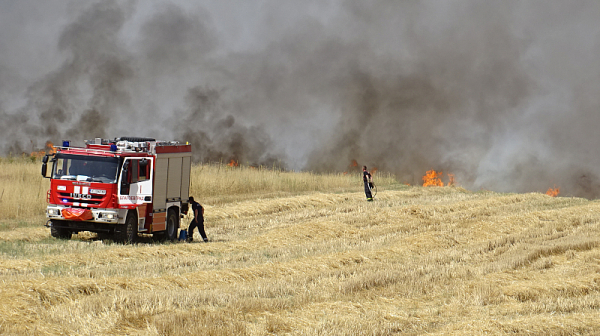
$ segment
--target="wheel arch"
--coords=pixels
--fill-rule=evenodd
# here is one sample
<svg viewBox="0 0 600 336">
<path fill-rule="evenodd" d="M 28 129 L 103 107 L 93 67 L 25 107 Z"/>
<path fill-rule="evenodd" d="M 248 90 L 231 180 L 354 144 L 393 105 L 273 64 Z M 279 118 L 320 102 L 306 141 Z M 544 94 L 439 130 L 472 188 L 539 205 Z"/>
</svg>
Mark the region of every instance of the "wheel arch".
<svg viewBox="0 0 600 336">
<path fill-rule="evenodd" d="M 136 224 L 139 218 L 138 208 L 137 207 L 133 209 L 129 209 L 126 214 L 125 218 L 126 218 L 131 214 L 135 216 L 136 222 Z"/>
</svg>

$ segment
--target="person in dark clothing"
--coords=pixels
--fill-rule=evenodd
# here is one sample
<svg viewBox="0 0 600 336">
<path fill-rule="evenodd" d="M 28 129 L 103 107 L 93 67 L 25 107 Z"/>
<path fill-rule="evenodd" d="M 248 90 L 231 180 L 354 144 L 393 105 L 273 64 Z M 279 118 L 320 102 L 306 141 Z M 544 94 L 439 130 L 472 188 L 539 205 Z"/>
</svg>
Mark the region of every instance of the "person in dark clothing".
<svg viewBox="0 0 600 336">
<path fill-rule="evenodd" d="M 192 211 L 194 216 L 194 218 L 191 222 L 188 229 L 188 240 L 189 242 L 193 241 L 193 232 L 194 228 L 198 227 L 198 230 L 204 241 L 205 242 L 209 242 L 205 232 L 204 227 L 204 217 L 203 219 L 204 210 L 202 206 L 197 202 L 195 201 L 193 197 L 189 197 L 189 203 L 192 207 Z"/>
<path fill-rule="evenodd" d="M 372 178 L 371 174 L 367 171 L 367 167 L 363 165 L 363 176 L 364 188 L 367 200 L 368 201 L 373 201 L 372 193 L 371 192 Z"/>
</svg>

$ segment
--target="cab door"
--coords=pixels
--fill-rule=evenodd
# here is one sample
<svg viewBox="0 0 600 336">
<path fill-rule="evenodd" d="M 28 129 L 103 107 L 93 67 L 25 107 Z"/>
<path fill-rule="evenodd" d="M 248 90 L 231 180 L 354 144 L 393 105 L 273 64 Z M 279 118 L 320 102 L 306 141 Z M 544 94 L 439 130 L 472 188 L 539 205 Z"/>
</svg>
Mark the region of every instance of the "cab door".
<svg viewBox="0 0 600 336">
<path fill-rule="evenodd" d="M 152 191 L 153 185 L 152 180 L 153 168 L 152 170 L 153 158 L 126 158 L 123 162 L 121 173 L 119 179 L 119 205 L 125 205 L 129 208 L 136 208 L 138 212 L 138 231 L 143 233 L 146 218 L 149 210 L 148 204 L 152 202 Z"/>
</svg>

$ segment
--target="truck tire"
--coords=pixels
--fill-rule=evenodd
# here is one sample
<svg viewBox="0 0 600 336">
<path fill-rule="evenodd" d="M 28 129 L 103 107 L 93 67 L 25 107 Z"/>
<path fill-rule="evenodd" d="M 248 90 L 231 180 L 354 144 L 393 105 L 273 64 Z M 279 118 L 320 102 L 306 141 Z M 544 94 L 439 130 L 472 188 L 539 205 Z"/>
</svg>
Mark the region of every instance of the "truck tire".
<svg viewBox="0 0 600 336">
<path fill-rule="evenodd" d="M 138 228 L 137 217 L 133 212 L 129 212 L 126 218 L 125 224 L 121 225 L 117 229 L 114 234 L 115 241 L 125 244 L 131 244 L 136 242 L 138 234 L 137 230 Z"/>
<path fill-rule="evenodd" d="M 72 235 L 72 233 L 69 229 L 63 228 L 58 228 L 53 225 L 50 228 L 52 237 L 60 239 L 70 239 Z"/>
<path fill-rule="evenodd" d="M 170 241 L 175 241 L 177 238 L 177 236 L 179 225 L 178 217 L 176 211 L 171 209 L 168 212 L 166 227 L 165 233 L 164 234 L 166 239 Z"/>
</svg>

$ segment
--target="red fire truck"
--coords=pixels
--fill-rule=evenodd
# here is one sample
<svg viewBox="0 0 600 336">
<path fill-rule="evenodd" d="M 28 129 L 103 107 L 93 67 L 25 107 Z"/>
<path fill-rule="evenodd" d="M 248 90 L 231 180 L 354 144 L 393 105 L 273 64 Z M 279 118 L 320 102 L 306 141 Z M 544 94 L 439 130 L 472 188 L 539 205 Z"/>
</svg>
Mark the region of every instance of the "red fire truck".
<svg viewBox="0 0 600 336">
<path fill-rule="evenodd" d="M 46 214 L 52 237 L 69 239 L 73 233 L 84 231 L 109 234 L 116 241 L 126 243 L 134 242 L 140 233 L 152 234 L 166 240 L 173 240 L 177 238 L 180 217 L 188 210 L 191 160 L 191 145 L 177 142 L 157 141 L 151 138 L 122 137 L 111 140 L 98 138 L 86 141 L 86 147 L 72 147 L 68 141 L 64 141 L 62 147 L 58 147 L 56 153 L 46 155 L 42 161 L 42 175 L 51 179 L 50 188 L 47 194 L 48 204 Z M 48 169 L 49 162 L 53 165 Z"/>
</svg>

